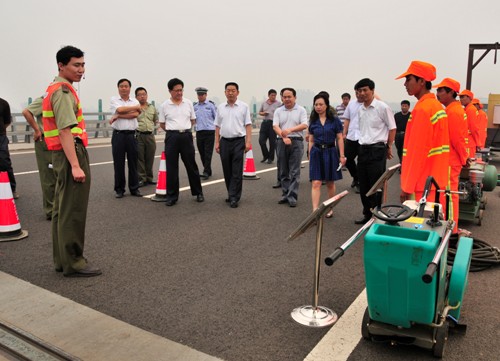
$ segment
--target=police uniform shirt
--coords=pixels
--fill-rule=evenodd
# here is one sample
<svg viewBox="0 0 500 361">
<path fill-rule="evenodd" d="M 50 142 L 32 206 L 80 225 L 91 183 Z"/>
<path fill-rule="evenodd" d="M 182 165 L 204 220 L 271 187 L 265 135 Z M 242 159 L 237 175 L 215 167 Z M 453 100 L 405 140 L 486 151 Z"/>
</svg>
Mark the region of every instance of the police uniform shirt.
<svg viewBox="0 0 500 361">
<path fill-rule="evenodd" d="M 36 119 L 39 130 L 43 132 L 42 110 L 43 98 L 44 97 L 38 97 L 26 108 Z"/>
<path fill-rule="evenodd" d="M 202 103 L 199 102 L 194 104 L 194 108 L 196 115 L 196 130 L 199 131 L 204 130 L 208 130 L 212 131 L 215 130 L 215 124 L 214 124 L 217 113 L 215 105 L 212 102 L 208 100 Z"/>
<path fill-rule="evenodd" d="M 112 128 L 116 130 L 127 130 L 132 131 L 137 129 L 138 123 L 137 118 L 128 119 L 122 118 L 117 118 L 111 125 Z M 138 99 L 132 98 L 127 99 L 129 100 L 124 100 L 118 96 L 112 96 L 110 103 L 110 112 L 114 115 L 119 107 L 130 106 L 134 106 L 139 105 Z"/>
<path fill-rule="evenodd" d="M 279 126 L 282 130 L 286 129 L 293 128 L 301 124 L 308 125 L 307 113 L 304 107 L 297 104 L 296 103 L 292 109 L 288 109 L 284 106 L 278 108 L 274 113 L 273 126 Z M 290 138 L 297 137 L 303 137 L 303 131 L 292 132 L 286 136 Z"/>
<path fill-rule="evenodd" d="M 162 103 L 159 109 L 159 122 L 165 124 L 165 128 L 167 131 L 171 130 L 188 130 L 192 127 L 191 120 L 196 119 L 196 115 L 194 110 L 193 103 L 189 99 L 183 98 L 180 104 L 174 104 L 170 98 L 163 103 Z"/>
<path fill-rule="evenodd" d="M 217 116 L 215 124 L 220 130 L 220 136 L 224 138 L 229 138 L 244 137 L 246 134 L 246 126 L 252 124 L 248 105 L 238 99 L 232 106 L 226 102 L 219 105 L 217 111 Z"/>
<path fill-rule="evenodd" d="M 389 135 L 389 130 L 396 129 L 395 119 L 392 111 L 388 105 L 374 98 L 371 104 L 366 108 L 363 103 L 360 107 L 358 115 L 359 117 L 359 126 L 360 130 L 359 145 L 369 145 L 381 142 L 386 143 Z"/>
<path fill-rule="evenodd" d="M 69 87 L 73 87 L 67 80 L 61 77 L 56 77 L 54 82 L 64 82 L 65 84 L 57 89 L 52 95 L 50 100 L 53 109 L 56 125 L 59 130 L 76 126 L 78 123 L 76 116 L 78 109 L 78 104 Z"/>
<path fill-rule="evenodd" d="M 155 125 L 158 120 L 158 113 L 154 105 L 148 103 L 147 107 L 143 108 L 137 119 L 138 123 L 137 131 L 142 132 L 153 132 Z"/>
</svg>

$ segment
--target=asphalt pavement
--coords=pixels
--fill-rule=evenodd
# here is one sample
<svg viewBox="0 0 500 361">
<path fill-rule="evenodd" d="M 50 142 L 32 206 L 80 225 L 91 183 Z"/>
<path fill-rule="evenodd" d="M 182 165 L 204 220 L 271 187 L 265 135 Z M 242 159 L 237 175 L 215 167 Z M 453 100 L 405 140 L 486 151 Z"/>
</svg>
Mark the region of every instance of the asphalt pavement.
<svg viewBox="0 0 500 361">
<path fill-rule="evenodd" d="M 262 164 L 257 133 L 252 138 L 254 158 L 260 180 L 244 180 L 243 193 L 239 208 L 231 209 L 224 200 L 227 196 L 218 155 L 214 153 L 212 178 L 204 182 L 205 203 L 197 203 L 188 190 L 182 191 L 178 203 L 172 207 L 143 198 L 132 197 L 127 193 L 123 199 L 114 199 L 113 170 L 110 140 L 91 141 L 89 148 L 92 176 L 92 183 L 87 221 L 85 254 L 89 261 L 102 269 L 102 276 L 86 279 L 71 279 L 53 271 L 51 249 L 50 222 L 46 221 L 41 206 L 41 193 L 34 154 L 30 147 L 10 147 L 20 196 L 16 204 L 22 227 L 31 233 L 27 239 L 16 242 L 0 242 L 0 271 L 138 328 L 198 351 L 225 360 L 322 360 L 314 351 L 322 338 L 347 325 L 341 323 L 365 287 L 362 256 L 363 244 L 360 240 L 332 267 L 321 266 L 319 304 L 331 308 L 341 316 L 337 325 L 330 328 L 314 329 L 297 324 L 289 315 L 293 308 L 312 303 L 315 235 L 313 229 L 290 243 L 286 238 L 311 212 L 310 185 L 308 181 L 308 164 L 305 157 L 297 208 L 277 204 L 281 190 L 271 188 L 276 181 L 276 164 Z M 497 269 L 471 273 L 461 317 L 468 322 L 468 330 L 465 336 L 450 335 L 446 353 L 447 360 L 496 360 L 499 353 L 500 317 L 497 311 L 500 283 Z M 336 206 L 333 218 L 325 220 L 322 259 L 359 229 L 352 221 L 361 216 L 360 198 L 350 187 L 351 179 L 348 172 L 343 172 L 344 179 L 337 183 L 337 193 L 347 189 L 350 193 Z M 344 358 L 327 357 L 330 360 L 433 360 L 432 352 L 411 346 L 392 346 L 361 340 L 360 324 L 354 324 L 354 332 L 343 334 L 343 340 L 333 338 L 330 349 L 335 350 L 338 342 L 350 341 L 354 345 Z M 469 222 L 460 225 L 494 246 L 500 247 L 497 226 L 500 209 L 499 188 L 489 193 L 482 226 Z M 388 201 L 398 202 L 399 174 L 389 181 Z M 180 188 L 188 186 L 187 176 L 180 161 Z M 163 143 L 159 140 L 154 169 L 158 170 Z M 0 304 L 0 318 L 8 317 L 10 311 Z M 155 186 L 140 188 L 143 194 L 154 194 Z M 30 317 L 37 319 L 45 316 L 34 313 Z M 88 338 L 89 348 L 94 340 Z M 327 197 L 324 188 L 322 199 Z"/>
</svg>

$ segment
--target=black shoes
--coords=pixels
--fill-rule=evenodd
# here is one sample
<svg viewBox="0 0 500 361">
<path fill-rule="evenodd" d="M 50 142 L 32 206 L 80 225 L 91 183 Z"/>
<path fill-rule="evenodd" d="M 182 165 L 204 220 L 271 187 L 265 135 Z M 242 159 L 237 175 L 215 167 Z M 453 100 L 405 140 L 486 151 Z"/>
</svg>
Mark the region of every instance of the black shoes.
<svg viewBox="0 0 500 361">
<path fill-rule="evenodd" d="M 174 205 L 176 204 L 176 200 L 170 200 L 172 199 L 168 200 L 165 202 L 166 206 L 170 206 L 169 207 Z"/>
<path fill-rule="evenodd" d="M 200 178 L 203 180 L 208 180 L 210 176 L 209 174 L 205 173 L 201 174 L 200 173 Z"/>
<path fill-rule="evenodd" d="M 149 185 L 155 185 L 158 183 L 154 181 L 147 181 L 146 183 Z"/>
<path fill-rule="evenodd" d="M 233 200 L 234 201 L 230 201 L 230 207 L 233 208 L 237 208 L 238 206 L 238 202 Z"/>
<path fill-rule="evenodd" d="M 99 268 L 90 266 L 88 263 L 85 268 L 76 271 L 72 273 L 66 274 L 64 274 L 64 277 L 91 277 L 98 276 L 102 274 L 102 272 Z M 58 271 L 57 268 L 56 271 Z"/>
<path fill-rule="evenodd" d="M 367 223 L 370 219 L 370 217 L 364 216 L 363 217 L 363 218 L 358 219 L 354 221 L 355 224 L 362 225 Z"/>
<path fill-rule="evenodd" d="M 143 196 L 140 192 L 139 190 L 134 190 L 136 191 L 131 191 L 131 195 L 137 197 L 143 197 Z"/>
<path fill-rule="evenodd" d="M 196 199 L 198 203 L 199 202 L 204 202 L 204 198 L 203 194 L 198 194 Z"/>
<path fill-rule="evenodd" d="M 124 197 L 124 193 L 120 192 L 118 192 L 115 194 L 115 198 L 122 198 Z"/>
<path fill-rule="evenodd" d="M 289 202 L 289 206 L 293 208 L 295 208 L 297 205 L 297 203 L 295 202 Z"/>
<path fill-rule="evenodd" d="M 139 187 L 143 187 L 146 186 L 146 183 L 142 181 L 139 181 L 138 185 Z"/>
<path fill-rule="evenodd" d="M 267 164 L 272 164 L 273 162 L 273 160 L 269 159 L 267 160 Z"/>
<path fill-rule="evenodd" d="M 286 198 L 281 198 L 278 202 L 278 204 L 284 204 L 288 203 L 288 199 Z"/>
<path fill-rule="evenodd" d="M 277 188 L 281 188 L 281 184 L 282 183 L 278 182 L 271 187 L 276 189 Z"/>
<path fill-rule="evenodd" d="M 265 158 L 261 160 L 260 163 L 264 163 L 268 160 Z"/>
</svg>

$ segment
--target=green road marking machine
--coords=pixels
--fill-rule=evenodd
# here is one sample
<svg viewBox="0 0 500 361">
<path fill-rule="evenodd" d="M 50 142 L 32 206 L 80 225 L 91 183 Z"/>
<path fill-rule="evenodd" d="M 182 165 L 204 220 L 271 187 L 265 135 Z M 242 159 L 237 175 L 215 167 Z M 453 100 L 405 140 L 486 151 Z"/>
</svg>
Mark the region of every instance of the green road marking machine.
<svg viewBox="0 0 500 361">
<path fill-rule="evenodd" d="M 361 331 L 364 339 L 376 341 L 385 341 L 394 344 L 410 344 L 432 350 L 436 357 L 442 358 L 449 330 L 465 333 L 466 326 L 459 323 L 461 307 L 467 283 L 472 251 L 473 239 L 465 237 L 458 239 L 457 254 L 452 265 L 447 265 L 448 246 L 454 222 L 443 220 L 443 211 L 439 201 L 440 192 L 436 192 L 435 203 L 427 202 L 426 198 L 432 185 L 439 189 L 435 181 L 429 176 L 423 198 L 419 202 L 411 201 L 396 205 L 382 205 L 373 211 L 374 217 L 367 223 L 352 237 L 325 259 L 326 265 L 331 265 L 344 254 L 345 250 L 364 234 L 364 260 L 366 287 L 368 305 L 362 323 Z M 388 169 L 375 188 L 375 192 L 384 185 L 399 165 Z M 450 198 L 449 191 L 445 195 Z"/>
</svg>

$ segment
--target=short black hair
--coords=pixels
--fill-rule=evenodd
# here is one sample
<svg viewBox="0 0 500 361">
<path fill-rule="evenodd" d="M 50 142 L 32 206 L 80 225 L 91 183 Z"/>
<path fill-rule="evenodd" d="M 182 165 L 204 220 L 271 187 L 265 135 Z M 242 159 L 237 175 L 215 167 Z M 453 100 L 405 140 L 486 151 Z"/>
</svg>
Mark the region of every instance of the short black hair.
<svg viewBox="0 0 500 361">
<path fill-rule="evenodd" d="M 268 92 L 268 96 L 272 94 L 277 94 L 277 91 L 274 89 L 270 89 Z"/>
<path fill-rule="evenodd" d="M 347 97 L 349 99 L 351 99 L 351 95 L 348 93 L 344 93 L 341 95 L 341 99 L 344 99 L 342 98 Z"/>
<path fill-rule="evenodd" d="M 410 106 L 410 102 L 408 100 L 405 100 L 401 101 L 400 105 L 401 103 L 401 105 L 405 104 L 409 106 Z"/>
<path fill-rule="evenodd" d="M 167 86 L 169 91 L 172 91 L 175 86 L 180 85 L 184 88 L 184 84 L 183 81 L 177 78 L 173 78 L 168 81 Z"/>
<path fill-rule="evenodd" d="M 239 87 L 237 83 L 235 82 L 227 82 L 225 85 L 225 89 L 227 89 L 229 85 L 230 86 L 234 86 L 236 87 L 237 91 L 239 91 Z"/>
<path fill-rule="evenodd" d="M 432 88 L 432 83 L 429 81 L 427 81 L 421 77 L 416 76 L 416 75 L 411 74 L 406 77 L 413 76 L 417 82 L 418 80 L 423 79 L 425 82 L 425 86 L 427 90 L 431 90 Z"/>
<path fill-rule="evenodd" d="M 288 87 L 282 89 L 282 94 L 286 91 L 291 91 L 294 97 L 296 97 L 296 93 L 295 89 Z"/>
<path fill-rule="evenodd" d="M 137 93 L 140 91 L 144 91 L 147 95 L 147 90 L 143 87 L 139 87 L 135 89 L 135 96 L 137 96 Z"/>
<path fill-rule="evenodd" d="M 375 86 L 375 85 L 374 81 L 368 78 L 364 78 L 362 79 L 356 83 L 354 88 L 355 90 L 359 90 L 361 88 L 368 86 L 370 90 L 374 90 Z"/>
<path fill-rule="evenodd" d="M 453 92 L 452 96 L 455 100 L 458 94 L 457 93 L 457 92 L 452 89 L 448 87 L 440 87 L 436 90 L 443 89 L 447 93 Z"/>
<path fill-rule="evenodd" d="M 124 78 L 120 79 L 117 83 L 118 88 L 120 84 L 126 81 L 127 83 L 128 81 L 128 83 L 131 88 L 131 84 L 130 80 L 126 79 L 127 78 Z"/>
<path fill-rule="evenodd" d="M 56 55 L 56 59 L 57 63 L 62 63 L 63 65 L 67 65 L 71 59 L 72 57 L 79 58 L 83 57 L 84 56 L 84 52 L 77 48 L 73 46 L 65 46 L 59 50 Z"/>
</svg>

